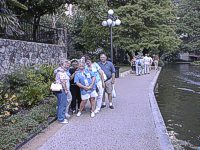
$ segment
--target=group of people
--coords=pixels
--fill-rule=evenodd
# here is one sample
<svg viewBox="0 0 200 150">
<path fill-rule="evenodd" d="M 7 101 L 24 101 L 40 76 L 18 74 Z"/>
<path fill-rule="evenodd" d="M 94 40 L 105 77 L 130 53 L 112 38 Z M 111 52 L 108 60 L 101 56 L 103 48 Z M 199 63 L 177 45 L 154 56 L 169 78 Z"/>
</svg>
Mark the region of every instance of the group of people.
<svg viewBox="0 0 200 150">
<path fill-rule="evenodd" d="M 145 56 L 141 56 L 139 55 L 135 57 L 133 57 L 133 60 L 132 58 L 131 63 L 132 71 L 135 71 L 136 75 L 138 76 L 146 74 L 149 74 L 151 70 L 153 64 L 155 70 L 158 70 L 158 65 L 159 59 L 158 55 L 154 55 L 152 59 L 152 56 L 151 58 L 149 54 L 145 54 Z"/>
<path fill-rule="evenodd" d="M 71 110 L 73 114 L 77 112 L 77 117 L 80 117 L 82 113 L 85 109 L 85 105 L 89 99 L 90 105 L 91 117 L 95 117 L 96 114 L 100 112 L 101 108 L 106 108 L 105 95 L 106 92 L 108 94 L 109 106 L 110 109 L 114 109 L 112 101 L 112 94 L 113 86 L 115 82 L 115 69 L 113 63 L 107 60 L 106 54 L 100 54 L 100 60 L 98 63 L 93 61 L 89 56 L 82 57 L 79 61 L 75 59 L 70 61 L 68 60 L 63 60 L 58 68 L 54 70 L 56 77 L 55 82 L 62 85 L 62 90 L 55 93 L 57 100 L 57 120 L 61 123 L 68 123 L 69 114 L 69 110 Z"/>
</svg>

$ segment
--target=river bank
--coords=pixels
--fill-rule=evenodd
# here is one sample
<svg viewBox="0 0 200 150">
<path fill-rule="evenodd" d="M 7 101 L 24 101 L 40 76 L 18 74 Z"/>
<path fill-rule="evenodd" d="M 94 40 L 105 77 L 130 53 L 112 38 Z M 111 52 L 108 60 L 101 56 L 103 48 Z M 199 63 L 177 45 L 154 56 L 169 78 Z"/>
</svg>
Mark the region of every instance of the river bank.
<svg viewBox="0 0 200 150">
<path fill-rule="evenodd" d="M 158 80 L 158 93 L 156 94 L 156 98 L 161 112 L 165 122 L 169 135 L 175 149 L 178 150 L 196 150 L 200 145 L 200 130 L 199 128 L 200 124 L 200 120 L 199 116 L 200 112 L 200 100 L 199 102 L 200 94 L 200 66 L 195 66 L 188 64 L 166 64 L 163 68 Z"/>
</svg>

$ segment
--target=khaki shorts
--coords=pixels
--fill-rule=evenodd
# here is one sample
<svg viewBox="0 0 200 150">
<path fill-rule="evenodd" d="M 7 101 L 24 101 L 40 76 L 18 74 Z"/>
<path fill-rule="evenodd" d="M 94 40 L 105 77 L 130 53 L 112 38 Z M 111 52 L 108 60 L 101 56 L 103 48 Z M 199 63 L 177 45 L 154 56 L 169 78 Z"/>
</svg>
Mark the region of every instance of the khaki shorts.
<svg viewBox="0 0 200 150">
<path fill-rule="evenodd" d="M 109 94 L 111 94 L 113 89 L 112 82 L 111 83 L 112 79 L 109 79 L 109 80 L 105 82 L 105 92 Z"/>
</svg>

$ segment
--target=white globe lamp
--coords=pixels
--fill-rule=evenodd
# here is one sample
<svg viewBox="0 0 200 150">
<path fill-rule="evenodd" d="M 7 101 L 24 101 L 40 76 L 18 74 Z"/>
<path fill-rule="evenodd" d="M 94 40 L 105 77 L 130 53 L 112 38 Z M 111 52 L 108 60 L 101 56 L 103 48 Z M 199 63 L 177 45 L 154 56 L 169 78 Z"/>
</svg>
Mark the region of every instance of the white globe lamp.
<svg viewBox="0 0 200 150">
<path fill-rule="evenodd" d="M 114 13 L 114 12 L 111 8 L 108 12 L 109 15 L 113 15 Z"/>
<path fill-rule="evenodd" d="M 103 21 L 102 23 L 102 27 L 103 25 L 104 27 L 108 25 L 107 22 L 108 21 Z"/>
<path fill-rule="evenodd" d="M 112 25 L 112 21 L 113 22 L 110 18 L 109 20 L 108 18 L 107 23 L 109 26 Z"/>
<path fill-rule="evenodd" d="M 121 22 L 118 18 L 115 22 L 117 23 L 115 23 L 118 27 L 121 23 Z"/>
</svg>

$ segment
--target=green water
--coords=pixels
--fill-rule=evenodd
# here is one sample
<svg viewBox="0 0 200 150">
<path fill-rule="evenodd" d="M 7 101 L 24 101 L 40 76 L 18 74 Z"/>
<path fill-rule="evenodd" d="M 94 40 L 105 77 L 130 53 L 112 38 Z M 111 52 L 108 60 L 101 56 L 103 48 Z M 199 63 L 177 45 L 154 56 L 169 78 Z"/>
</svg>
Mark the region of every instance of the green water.
<svg viewBox="0 0 200 150">
<path fill-rule="evenodd" d="M 194 66 L 187 64 L 171 64 L 165 66 L 162 71 L 159 78 L 158 83 L 158 92 L 156 95 L 157 101 L 166 125 L 169 135 L 176 150 L 197 150 L 200 145 L 200 67 Z"/>
</svg>

